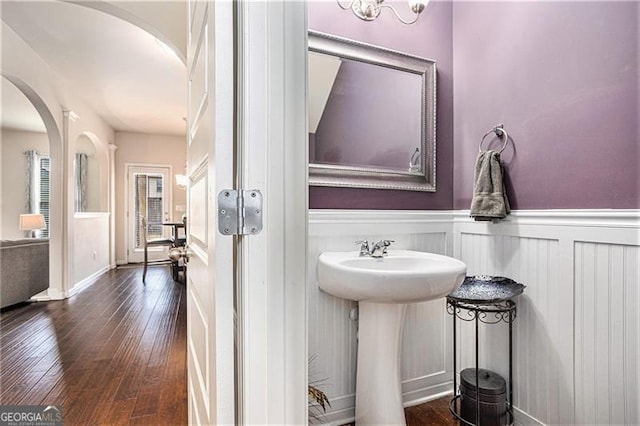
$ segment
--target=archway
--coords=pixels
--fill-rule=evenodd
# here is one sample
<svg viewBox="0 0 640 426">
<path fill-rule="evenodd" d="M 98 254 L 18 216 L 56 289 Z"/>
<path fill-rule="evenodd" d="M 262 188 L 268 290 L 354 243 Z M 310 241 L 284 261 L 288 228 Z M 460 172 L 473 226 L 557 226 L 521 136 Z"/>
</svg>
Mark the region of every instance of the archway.
<svg viewBox="0 0 640 426">
<path fill-rule="evenodd" d="M 75 212 L 108 212 L 108 192 L 100 188 L 107 188 L 109 183 L 109 164 L 108 147 L 102 142 L 98 136 L 91 132 L 85 131 L 80 134 L 75 143 L 75 151 L 76 155 L 74 172 L 76 177 L 75 194 L 76 205 Z"/>
<path fill-rule="evenodd" d="M 63 238 L 64 232 L 63 209 L 63 146 L 61 134 L 57 123 L 52 113 L 44 101 L 32 87 L 20 78 L 2 71 L 0 75 L 19 90 L 33 106 L 43 122 L 48 139 L 50 164 L 49 179 L 50 184 L 49 191 L 50 198 L 49 211 L 49 287 L 47 298 L 56 299 L 64 298 L 63 284 L 64 264 L 64 253 Z"/>
</svg>

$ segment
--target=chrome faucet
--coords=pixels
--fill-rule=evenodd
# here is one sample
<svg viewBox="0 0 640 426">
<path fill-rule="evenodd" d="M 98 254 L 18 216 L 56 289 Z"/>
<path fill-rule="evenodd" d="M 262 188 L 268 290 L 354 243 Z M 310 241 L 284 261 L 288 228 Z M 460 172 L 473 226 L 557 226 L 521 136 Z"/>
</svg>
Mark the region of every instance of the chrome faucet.
<svg viewBox="0 0 640 426">
<path fill-rule="evenodd" d="M 360 251 L 359 256 L 361 257 L 368 256 L 370 255 L 369 248 L 369 244 L 367 240 L 361 240 L 357 241 L 354 241 L 354 244 L 360 244 Z"/>
<path fill-rule="evenodd" d="M 376 258 L 380 258 L 387 255 L 387 248 L 395 241 L 393 240 L 382 240 L 373 244 L 373 246 L 371 247 L 369 255 L 372 257 Z"/>
<path fill-rule="evenodd" d="M 361 240 L 359 241 L 355 241 L 354 244 L 360 244 L 360 252 L 359 256 L 361 257 L 370 256 L 368 257 L 380 258 L 387 255 L 387 249 L 395 240 L 382 240 L 377 242 L 370 248 L 367 240 Z"/>
</svg>

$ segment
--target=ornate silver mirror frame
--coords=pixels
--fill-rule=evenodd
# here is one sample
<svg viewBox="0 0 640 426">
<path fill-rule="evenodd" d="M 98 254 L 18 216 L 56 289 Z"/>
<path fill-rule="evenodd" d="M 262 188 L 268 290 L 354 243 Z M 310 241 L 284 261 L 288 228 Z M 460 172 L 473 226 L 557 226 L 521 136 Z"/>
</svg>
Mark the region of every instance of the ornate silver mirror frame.
<svg viewBox="0 0 640 426">
<path fill-rule="evenodd" d="M 313 186 L 348 187 L 436 192 L 436 186 L 436 62 L 431 60 L 379 47 L 337 37 L 309 30 L 308 45 L 310 51 L 376 65 L 415 74 L 421 77 L 421 139 L 420 162 L 422 166 L 420 172 L 410 171 L 392 170 L 381 168 L 309 163 L 309 184 Z"/>
</svg>

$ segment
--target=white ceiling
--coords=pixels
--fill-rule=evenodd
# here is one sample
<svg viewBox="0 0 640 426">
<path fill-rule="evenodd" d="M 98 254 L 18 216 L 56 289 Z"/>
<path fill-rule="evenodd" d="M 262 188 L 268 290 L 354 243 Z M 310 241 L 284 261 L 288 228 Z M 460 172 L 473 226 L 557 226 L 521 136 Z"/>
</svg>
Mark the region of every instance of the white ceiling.
<svg viewBox="0 0 640 426">
<path fill-rule="evenodd" d="M 1 105 L 1 127 L 15 130 L 19 130 L 42 133 L 47 132 L 43 122 L 35 108 L 22 92 L 21 92 L 11 83 L 6 78 L 1 78 L 0 93 L 2 94 Z"/>
<path fill-rule="evenodd" d="M 184 135 L 187 110 L 186 66 L 178 56 L 169 49 L 165 49 L 156 37 L 137 26 L 91 7 L 57 1 L 21 2 L 2 1 L 2 19 L 40 55 L 65 82 L 65 87 L 71 90 L 102 117 L 114 130 L 161 134 Z M 184 1 L 162 2 L 161 8 L 154 2 L 137 2 L 126 5 L 124 14 L 135 21 L 158 30 L 158 35 L 183 54 L 186 34 L 186 10 Z M 5 124 L 5 96 L 3 92 L 3 127 Z M 17 117 L 6 117 L 16 123 Z"/>
</svg>

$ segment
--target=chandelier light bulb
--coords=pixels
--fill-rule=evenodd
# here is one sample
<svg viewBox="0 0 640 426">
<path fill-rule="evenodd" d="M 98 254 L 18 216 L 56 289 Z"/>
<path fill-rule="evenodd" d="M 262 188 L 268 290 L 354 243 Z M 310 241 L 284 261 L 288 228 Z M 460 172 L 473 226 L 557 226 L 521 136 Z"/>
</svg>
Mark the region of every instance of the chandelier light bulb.
<svg viewBox="0 0 640 426">
<path fill-rule="evenodd" d="M 337 4 L 344 10 L 350 10 L 359 18 L 366 21 L 372 21 L 378 18 L 383 8 L 389 9 L 396 17 L 400 21 L 405 24 L 412 24 L 416 22 L 420 14 L 426 7 L 429 1 L 430 0 L 408 0 L 408 4 L 414 15 L 413 19 L 409 20 L 405 20 L 396 10 L 394 7 L 388 4 L 384 4 L 384 0 L 353 0 L 347 5 L 343 5 L 340 0 L 336 0 Z"/>
<path fill-rule="evenodd" d="M 419 14 L 424 10 L 429 2 L 429 0 L 408 0 L 408 2 L 409 6 L 414 13 Z"/>
<path fill-rule="evenodd" d="M 362 13 L 365 17 L 369 18 L 373 18 L 375 14 L 375 7 L 372 3 L 368 2 L 361 2 L 361 7 Z"/>
</svg>

